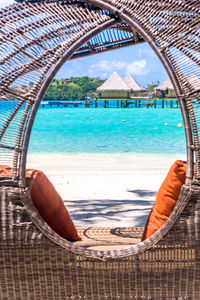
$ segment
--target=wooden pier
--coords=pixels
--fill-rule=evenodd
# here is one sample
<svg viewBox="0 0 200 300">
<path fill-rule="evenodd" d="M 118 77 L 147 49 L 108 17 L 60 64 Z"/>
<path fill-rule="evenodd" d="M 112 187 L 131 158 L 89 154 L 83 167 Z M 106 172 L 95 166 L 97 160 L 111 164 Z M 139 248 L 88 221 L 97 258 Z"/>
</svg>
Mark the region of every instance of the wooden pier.
<svg viewBox="0 0 200 300">
<path fill-rule="evenodd" d="M 96 107 L 94 108 L 102 107 L 107 108 L 111 107 L 124 108 L 130 107 L 139 108 L 143 107 L 148 108 L 179 108 L 179 104 L 177 100 L 178 99 L 174 99 L 166 98 L 165 99 L 155 98 L 150 99 L 147 97 L 133 97 L 135 98 L 127 99 L 102 99 L 102 98 L 86 100 L 61 101 L 57 100 L 57 101 L 52 100 L 46 101 L 42 101 L 40 105 L 43 107 L 47 106 L 52 107 L 56 106 L 59 107 L 65 107 L 72 106 L 77 107 L 81 106 L 86 107 Z"/>
<path fill-rule="evenodd" d="M 163 108 L 179 108 L 179 104 L 177 100 L 178 99 L 174 99 L 166 98 L 165 99 L 155 98 L 150 99 L 147 97 L 144 98 L 140 97 L 128 99 L 105 99 L 101 98 L 93 100 L 92 98 L 91 101 L 94 101 L 94 107 L 96 108 L 100 106 L 105 108 L 111 107 L 110 102 L 115 102 L 117 103 L 113 106 L 112 104 L 112 107 L 121 107 L 125 108 L 129 107 L 142 108 L 140 107 L 153 108 L 158 108 L 156 107 Z M 102 104 L 100 105 L 100 103 L 103 103 L 103 106 Z"/>
<path fill-rule="evenodd" d="M 45 101 L 42 101 L 40 105 L 43 107 L 47 106 L 51 107 L 55 106 L 60 107 L 60 106 L 67 107 L 70 105 L 75 106 L 73 107 L 84 106 L 88 107 L 94 104 L 92 103 L 94 102 L 87 100 L 74 100 L 70 101 L 66 100 L 67 101 L 51 100 L 47 100 L 49 101 L 43 100 Z"/>
</svg>

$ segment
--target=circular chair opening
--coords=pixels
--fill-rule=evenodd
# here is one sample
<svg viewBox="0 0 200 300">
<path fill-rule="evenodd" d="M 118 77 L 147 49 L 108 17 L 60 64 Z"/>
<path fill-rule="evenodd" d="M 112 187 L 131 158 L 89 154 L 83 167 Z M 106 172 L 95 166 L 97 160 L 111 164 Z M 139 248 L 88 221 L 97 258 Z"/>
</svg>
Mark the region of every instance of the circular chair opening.
<svg viewBox="0 0 200 300">
<path fill-rule="evenodd" d="M 56 161 L 62 168 L 62 170 L 67 170 L 65 176 L 65 187 L 76 189 L 78 186 L 80 191 L 81 197 L 80 199 L 74 198 L 73 200 L 69 198 L 66 191 L 65 203 L 69 211 L 71 207 L 76 210 L 76 214 L 70 213 L 72 214 L 72 218 L 78 227 L 78 230 L 83 239 L 83 241 L 75 243 L 93 250 L 102 250 L 124 248 L 134 243 L 140 242 L 143 231 L 140 225 L 144 226 L 148 213 L 144 216 L 140 214 L 136 215 L 136 219 L 140 220 L 137 224 L 137 228 L 133 228 L 136 224 L 133 220 L 133 215 L 129 218 L 130 210 L 128 212 L 124 205 L 124 217 L 119 220 L 117 214 L 121 208 L 117 196 L 115 201 L 109 198 L 105 202 L 100 199 L 94 200 L 94 197 L 84 198 L 83 195 L 83 190 L 89 188 L 90 182 L 89 178 L 92 174 L 87 178 L 83 169 L 87 168 L 87 164 L 91 163 L 91 156 L 89 162 L 85 158 L 84 166 L 77 165 L 76 157 L 67 157 L 63 158 L 55 155 L 53 159 L 48 160 L 52 166 L 56 166 Z M 38 125 L 50 118 L 51 120 L 52 132 L 53 128 L 58 126 L 58 122 L 62 122 L 61 117 L 64 122 L 60 129 L 61 130 L 68 126 L 70 118 L 75 118 L 75 115 L 72 116 L 72 111 L 62 108 L 50 108 L 46 111 L 44 107 L 39 116 L 39 120 Z M 155 191 L 136 188 L 129 191 L 129 194 L 141 197 L 146 197 L 155 196 Z M 73 180 L 70 175 L 77 179 L 74 171 L 68 169 L 68 165 L 72 165 L 82 173 L 82 177 L 76 186 L 71 187 Z M 127 204 L 132 206 L 133 210 L 135 205 L 140 204 L 132 199 L 124 199 Z M 49 137 L 57 146 L 60 150 L 59 138 L 53 137 L 49 132 Z M 109 215 L 115 215 L 115 222 L 105 222 L 106 218 L 109 219 Z M 93 157 L 92 159 L 98 161 L 99 167 L 101 169 L 101 160 L 104 158 L 100 157 Z M 87 116 L 90 121 L 92 126 L 95 122 L 96 116 Z M 60 181 L 57 185 L 60 191 L 61 195 L 64 195 L 61 182 Z M 94 218 L 98 219 L 98 227 L 94 228 Z M 120 182 L 115 181 L 113 184 L 113 189 L 119 185 Z M 76 219 L 77 215 L 81 215 L 80 219 L 85 221 L 81 223 Z M 121 125 L 124 126 L 129 120 L 121 120 Z M 56 110 L 61 112 L 60 117 L 55 117 Z M 79 126 L 80 130 L 84 130 L 84 122 Z M 145 179 L 144 173 L 141 180 L 149 180 L 147 175 Z M 129 160 L 129 167 L 130 165 L 130 158 L 125 156 L 123 160 Z M 142 204 L 146 207 L 148 202 L 144 200 Z M 127 220 L 122 220 L 123 218 L 132 219 L 132 223 Z M 53 102 L 52 106 L 61 105 L 55 102 Z M 45 96 L 41 106 L 45 106 Z M 153 204 L 153 198 L 149 206 L 149 209 Z M 110 175 L 109 180 L 117 175 Z M 47 157 L 41 156 L 40 159 L 47 159 Z M 97 186 L 96 194 L 100 193 Z M 53 168 L 54 172 L 58 173 L 59 171 Z M 104 215 L 101 221 L 100 215 Z M 117 157 L 114 158 L 115 162 L 117 162 Z M 120 204 L 123 206 L 123 199 Z M 160 103 L 161 108 L 164 103 Z M 162 126 L 167 126 L 164 122 Z M 70 140 L 65 142 L 70 144 Z M 36 164 L 40 165 L 39 160 Z M 157 164 L 159 159 L 158 157 L 156 162 Z M 166 167 L 165 174 L 168 171 Z M 71 135 L 69 131 L 67 135 Z M 49 169 L 50 175 L 52 171 Z M 126 226 L 129 222 L 130 226 Z"/>
<path fill-rule="evenodd" d="M 1 10 L 0 35 L 0 207 L 1 222 L 0 233 L 2 282 L 0 286 L 0 293 L 4 299 L 26 299 L 30 298 L 51 299 L 199 299 L 199 242 L 200 238 L 199 203 L 200 162 L 199 125 L 200 74 L 199 61 L 199 8 L 196 1 L 182 1 L 172 0 L 168 1 L 100 0 L 17 0 L 17 3 Z M 48 216 L 40 214 L 31 194 L 36 179 L 39 187 L 45 187 L 48 179 L 39 172 L 28 170 L 26 162 L 31 131 L 38 108 L 51 82 L 65 61 L 84 55 L 98 53 L 136 42 L 141 37 L 150 44 L 167 71 L 176 92 L 183 118 L 183 128 L 176 128 L 180 132 L 185 130 L 187 159 L 187 167 L 184 161 L 176 161 L 171 173 L 172 177 L 180 171 L 183 182 L 178 201 L 166 222 L 154 233 L 141 241 L 142 232 L 140 227 L 83 227 L 78 233 L 74 230 L 76 241 L 66 238 L 62 225 L 56 227 L 43 220 Z M 62 200 L 53 211 L 58 226 L 62 218 Z M 113 26 L 118 26 L 113 40 L 107 32 Z M 48 200 L 54 196 L 51 183 L 48 192 Z M 129 122 L 122 122 L 121 126 L 129 126 Z M 99 39 L 99 34 L 104 32 L 103 40 Z M 79 235 L 84 237 L 80 242 Z M 118 32 L 123 28 L 122 35 Z M 127 31 L 129 38 L 125 39 Z M 93 38 L 96 43 L 90 43 Z M 38 201 L 39 206 L 43 201 Z"/>
<path fill-rule="evenodd" d="M 150 31 L 150 27 L 145 24 L 141 18 L 133 17 L 127 11 L 122 8 L 116 8 L 110 4 L 99 1 L 95 8 L 96 1 L 91 1 L 91 5 L 81 5 L 72 3 L 71 7 L 66 2 L 49 4 L 48 9 L 42 4 L 36 5 L 38 14 L 35 20 L 38 24 L 40 19 L 45 17 L 45 23 L 51 14 L 52 17 L 53 8 L 58 9 L 59 18 L 63 18 L 64 25 L 68 35 L 69 39 L 65 40 L 61 32 L 63 28 L 48 23 L 46 28 L 48 32 L 49 39 L 47 43 L 47 32 L 38 37 L 38 33 L 34 26 L 30 30 L 28 35 L 19 29 L 13 31 L 11 35 L 21 35 L 24 44 L 21 50 L 22 54 L 26 56 L 26 64 L 17 56 L 18 64 L 13 69 L 12 64 L 5 65 L 8 69 L 2 82 L 2 100 L 12 100 L 12 110 L 7 112 L 6 121 L 1 130 L 1 136 L 6 138 L 5 132 L 6 132 L 10 123 L 18 120 L 18 128 L 14 135 L 15 145 L 1 144 L 1 148 L 11 154 L 13 169 L 12 177 L 3 179 L 1 183 L 17 185 L 21 187 L 26 187 L 25 177 L 26 159 L 30 135 L 35 116 L 39 105 L 50 83 L 64 62 L 75 55 L 79 55 L 82 46 L 99 33 L 117 24 L 131 27 L 133 34 L 138 33 L 149 43 L 160 59 L 168 73 L 174 87 L 181 108 L 185 129 L 187 149 L 187 160 L 188 164 L 187 173 L 187 183 L 191 183 L 193 179 L 193 150 L 197 151 L 198 141 L 198 134 L 196 134 L 196 123 L 195 118 L 189 119 L 189 112 L 193 117 L 194 111 L 192 106 L 186 104 L 185 97 L 188 101 L 191 96 L 187 93 L 192 85 L 184 71 L 180 74 L 180 70 L 176 72 L 178 62 L 175 57 L 173 45 L 165 41 L 165 37 L 159 36 L 159 25 Z M 12 84 L 25 81 L 30 80 L 30 77 L 34 79 L 26 90 L 25 94 L 19 90 L 13 90 Z M 5 63 L 19 53 L 16 50 L 3 57 L 2 62 Z M 149 21 L 151 25 L 160 21 L 160 18 Z M 198 91 L 192 88 L 192 92 L 195 98 Z M 72 22 L 71 17 L 75 20 L 75 25 L 71 27 Z M 76 14 L 77 6 L 80 12 L 80 16 Z M 196 176 L 198 176 L 198 163 L 196 169 Z M 70 14 L 63 14 L 63 9 Z M 158 30 L 158 34 L 153 35 L 155 30 Z M 53 43 L 49 50 L 48 43 Z M 29 24 L 25 24 L 26 30 L 29 26 Z M 192 129 L 194 134 L 194 140 L 192 136 Z M 187 54 L 191 59 L 191 53 Z M 194 57 L 192 62 L 196 63 Z M 19 8 L 23 10 L 23 5 Z M 29 23 L 29 18 L 25 21 Z M 15 128 L 11 126 L 11 131 Z M 187 56 L 186 52 L 183 53 Z"/>
</svg>

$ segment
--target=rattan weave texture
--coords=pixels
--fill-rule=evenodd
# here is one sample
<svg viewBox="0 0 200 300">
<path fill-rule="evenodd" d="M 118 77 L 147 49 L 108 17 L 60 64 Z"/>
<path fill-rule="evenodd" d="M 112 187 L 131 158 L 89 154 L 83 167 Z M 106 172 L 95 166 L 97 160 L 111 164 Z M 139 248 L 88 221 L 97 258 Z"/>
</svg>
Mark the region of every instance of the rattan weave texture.
<svg viewBox="0 0 200 300">
<path fill-rule="evenodd" d="M 199 132 L 200 91 L 199 20 L 199 1 L 157 0 L 152 1 L 146 0 L 84 0 L 80 1 L 54 0 L 19 0 L 16 4 L 0 10 L 0 163 L 13 166 L 13 173 L 11 178 L 0 177 L 0 299 L 32 299 L 52 300 L 73 299 L 101 300 L 132 299 L 199 299 L 200 291 L 200 255 L 199 251 L 200 227 L 200 155 Z M 41 218 L 31 202 L 28 184 L 25 178 L 26 158 L 31 131 L 38 107 L 51 81 L 61 66 L 68 60 L 142 42 L 149 43 L 163 64 L 173 84 L 181 108 L 185 129 L 187 152 L 187 179 L 175 208 L 168 221 L 151 237 L 143 242 L 136 243 L 142 228 L 95 228 L 79 229 L 84 238 L 83 242 L 73 243 L 68 242 L 53 232 Z M 196 165 L 195 177 L 193 175 L 193 161 Z M 108 237 L 110 244 L 101 237 Z"/>
<path fill-rule="evenodd" d="M 0 60 L 1 68 L 0 79 L 1 83 L 0 90 L 1 101 L 7 100 L 5 107 L 1 114 L 2 118 L 0 133 L 1 140 L 0 147 L 0 154 L 1 160 L 13 166 L 13 175 L 12 182 L 18 181 L 17 171 L 19 167 L 20 184 L 24 185 L 26 158 L 31 130 L 38 107 L 53 77 L 66 60 L 84 55 L 89 55 L 119 47 L 125 46 L 146 40 L 152 47 L 164 65 L 174 86 L 181 107 L 185 128 L 187 148 L 187 155 L 188 167 L 187 176 L 189 181 L 193 180 L 193 152 L 195 153 L 196 171 L 194 180 L 198 180 L 200 176 L 199 133 L 199 79 L 200 75 L 199 60 L 199 12 L 198 1 L 181 2 L 172 0 L 166 1 L 139 1 L 125 0 L 111 1 L 90 0 L 86 1 L 73 1 L 45 0 L 43 1 L 24 1 L 1 10 L 0 31 Z"/>
<path fill-rule="evenodd" d="M 1 187 L 0 191 L 1 199 L 1 233 L 0 257 L 1 263 L 1 280 L 0 291 L 1 299 L 85 299 L 141 299 L 199 299 L 199 255 L 200 221 L 197 212 L 200 205 L 199 188 L 189 188 L 185 186 L 179 200 L 186 194 L 185 201 L 185 208 L 182 208 L 182 212 L 176 213 L 176 221 L 165 236 L 161 238 L 162 232 L 158 233 L 155 244 L 153 237 L 143 242 L 128 247 L 126 242 L 130 243 L 130 237 L 141 236 L 142 228 L 114 229 L 109 230 L 105 228 L 98 229 L 85 228 L 83 232 L 88 232 L 89 242 L 81 246 L 77 243 L 71 243 L 66 241 L 53 232 L 42 220 L 35 224 L 34 220 L 38 213 L 31 210 L 29 193 L 24 194 L 23 190 L 18 188 Z M 115 244 L 117 239 L 117 244 L 124 245 L 125 249 L 111 250 L 98 250 L 98 241 L 103 236 L 108 236 L 110 242 Z M 91 239 L 97 242 L 95 250 L 91 249 Z M 21 203 L 22 193 L 25 206 Z M 152 245 L 149 250 L 145 251 L 150 243 Z M 82 234 L 84 229 L 79 229 Z"/>
</svg>

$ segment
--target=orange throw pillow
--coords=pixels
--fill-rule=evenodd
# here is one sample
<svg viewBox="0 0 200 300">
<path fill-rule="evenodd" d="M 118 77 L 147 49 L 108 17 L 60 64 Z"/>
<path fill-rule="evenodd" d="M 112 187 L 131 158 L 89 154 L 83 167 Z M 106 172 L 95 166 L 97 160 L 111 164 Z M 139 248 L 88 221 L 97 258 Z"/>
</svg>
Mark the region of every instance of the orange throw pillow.
<svg viewBox="0 0 200 300">
<path fill-rule="evenodd" d="M 156 198 L 155 202 L 147 220 L 145 226 L 142 238 L 142 241 L 146 239 L 156 232 L 165 222 L 169 217 L 174 208 L 179 196 L 182 185 L 185 183 L 186 175 L 186 162 L 178 161 L 177 159 L 171 167 L 158 192 Z"/>
<path fill-rule="evenodd" d="M 31 190 L 31 196 L 33 203 L 37 209 L 41 216 L 52 229 L 61 236 L 66 239 L 70 241 L 77 241 L 82 239 L 78 235 L 74 224 L 66 208 L 62 199 L 48 178 L 43 172 L 35 170 L 27 170 L 26 174 L 32 172 L 31 178 L 32 176 L 33 180 L 34 178 Z"/>
<path fill-rule="evenodd" d="M 12 168 L 7 165 L 0 165 L 0 177 L 11 177 L 12 175 Z"/>
<path fill-rule="evenodd" d="M 31 195 L 32 201 L 41 216 L 50 227 L 57 233 L 64 238 L 70 241 L 76 241 L 81 240 L 78 234 L 75 226 L 66 208 L 62 199 L 55 189 L 53 185 L 48 178 L 43 172 L 36 170 L 30 169 L 26 169 L 26 177 L 33 178 L 33 181 L 31 189 Z M 0 165 L 0 172 L 1 176 L 12 176 L 12 169 L 8 166 L 4 166 Z"/>
</svg>

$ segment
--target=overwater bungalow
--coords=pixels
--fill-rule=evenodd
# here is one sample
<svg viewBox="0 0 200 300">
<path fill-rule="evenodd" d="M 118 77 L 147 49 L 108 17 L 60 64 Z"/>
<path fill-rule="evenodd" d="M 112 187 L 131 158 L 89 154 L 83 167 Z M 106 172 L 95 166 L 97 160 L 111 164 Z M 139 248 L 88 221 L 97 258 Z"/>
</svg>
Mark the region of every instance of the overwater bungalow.
<svg viewBox="0 0 200 300">
<path fill-rule="evenodd" d="M 112 99 L 113 98 L 120 99 L 122 98 L 126 99 L 130 97 L 131 87 L 130 89 L 127 85 L 117 72 L 115 72 L 99 87 L 95 90 L 101 94 L 101 98 Z"/>
<path fill-rule="evenodd" d="M 174 98 L 176 97 L 174 88 L 170 79 L 168 77 L 164 82 L 155 88 L 156 96 L 166 98 Z M 196 91 L 200 89 L 200 79 L 194 74 L 189 77 L 188 81 L 194 89 Z"/>
<path fill-rule="evenodd" d="M 130 94 L 130 98 L 135 97 L 142 96 L 143 98 L 144 94 L 144 93 L 146 89 L 139 85 L 139 84 L 129 73 L 124 79 L 124 81 L 126 84 L 131 90 Z"/>
<path fill-rule="evenodd" d="M 174 98 L 176 97 L 175 93 L 174 88 L 170 79 L 168 77 L 165 81 L 155 88 L 156 95 L 157 97 L 170 98 Z"/>
</svg>

